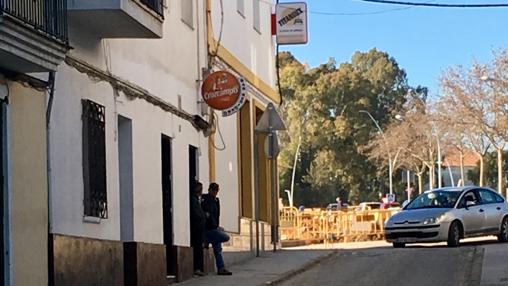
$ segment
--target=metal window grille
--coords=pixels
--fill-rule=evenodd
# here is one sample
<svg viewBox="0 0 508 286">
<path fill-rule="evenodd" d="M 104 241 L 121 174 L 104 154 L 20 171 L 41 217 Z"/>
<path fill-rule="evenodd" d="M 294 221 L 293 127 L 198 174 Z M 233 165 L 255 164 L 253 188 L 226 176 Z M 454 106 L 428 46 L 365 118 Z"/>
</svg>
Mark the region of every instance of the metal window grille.
<svg viewBox="0 0 508 286">
<path fill-rule="evenodd" d="M 140 0 L 140 2 L 155 12 L 162 17 L 164 17 L 163 9 L 164 7 L 164 0 Z M 190 1 L 192 0 L 187 0 Z"/>
<path fill-rule="evenodd" d="M 5 14 L 9 15 L 48 36 L 59 40 L 63 42 L 67 43 L 68 39 L 67 34 L 67 0 L 0 0 L 0 15 Z"/>
<path fill-rule="evenodd" d="M 105 128 L 105 107 L 89 100 L 83 100 L 82 105 L 83 109 L 82 118 L 83 130 L 82 128 L 83 144 L 83 167 L 84 189 L 84 215 L 106 219 L 108 215 L 106 177 L 106 161 Z"/>
</svg>

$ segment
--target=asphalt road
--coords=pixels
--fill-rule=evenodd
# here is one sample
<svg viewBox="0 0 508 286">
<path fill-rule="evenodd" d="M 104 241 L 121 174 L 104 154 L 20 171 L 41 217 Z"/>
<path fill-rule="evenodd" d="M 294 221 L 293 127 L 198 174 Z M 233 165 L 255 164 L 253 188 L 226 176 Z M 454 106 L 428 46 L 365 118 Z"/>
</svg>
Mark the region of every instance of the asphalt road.
<svg viewBox="0 0 508 286">
<path fill-rule="evenodd" d="M 448 248 L 441 244 L 428 246 L 422 245 L 409 246 L 403 249 L 394 249 L 388 246 L 375 248 L 353 249 L 342 249 L 329 259 L 281 284 L 284 285 L 333 285 L 362 286 L 366 285 L 385 286 L 403 285 L 420 286 L 443 286 L 480 285 L 484 248 L 481 243 L 472 242 L 462 245 L 458 248 Z"/>
</svg>

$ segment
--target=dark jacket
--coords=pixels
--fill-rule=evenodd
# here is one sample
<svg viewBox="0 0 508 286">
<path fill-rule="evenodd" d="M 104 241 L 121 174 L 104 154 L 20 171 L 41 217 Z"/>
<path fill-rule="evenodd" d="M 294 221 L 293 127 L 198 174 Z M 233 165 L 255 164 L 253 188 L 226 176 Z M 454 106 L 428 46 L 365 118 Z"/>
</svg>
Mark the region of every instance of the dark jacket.
<svg viewBox="0 0 508 286">
<path fill-rule="evenodd" d="M 220 204 L 219 199 L 209 194 L 206 194 L 202 196 L 203 201 L 202 202 L 202 207 L 204 211 L 207 215 L 206 222 L 206 230 L 214 230 L 218 228 L 219 226 L 220 208 Z"/>
<path fill-rule="evenodd" d="M 191 242 L 192 246 L 197 246 L 202 244 L 204 240 L 205 230 L 206 217 L 198 197 L 196 196 L 191 196 Z"/>
</svg>

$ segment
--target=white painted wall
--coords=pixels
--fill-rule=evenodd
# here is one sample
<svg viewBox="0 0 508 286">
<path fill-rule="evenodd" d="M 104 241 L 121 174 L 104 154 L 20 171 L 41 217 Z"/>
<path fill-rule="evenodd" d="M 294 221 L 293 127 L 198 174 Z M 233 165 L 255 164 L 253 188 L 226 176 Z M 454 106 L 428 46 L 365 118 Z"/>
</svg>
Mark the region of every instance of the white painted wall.
<svg viewBox="0 0 508 286">
<path fill-rule="evenodd" d="M 220 222 L 222 227 L 231 232 L 239 232 L 239 180 L 242 179 L 238 177 L 238 148 L 237 114 L 220 118 L 219 125 L 224 141 L 222 141 L 218 132 L 215 135 L 215 145 L 220 148 L 225 147 L 222 151 L 216 150 L 216 181 L 221 185 L 221 191 L 219 195 L 221 203 L 221 215 Z"/>
<path fill-rule="evenodd" d="M 141 99 L 132 100 L 121 94 L 115 101 L 115 94 L 110 84 L 95 81 L 64 64 L 59 67 L 51 125 L 51 217 L 53 233 L 116 240 L 120 240 L 119 181 L 117 127 L 117 114 L 132 119 L 133 145 L 134 226 L 134 241 L 153 243 L 163 243 L 162 224 L 161 153 L 161 133 L 172 137 L 173 169 L 174 244 L 184 246 L 189 246 L 188 144 L 199 147 L 201 155 L 199 159 L 200 179 L 205 185 L 209 183 L 208 153 L 207 140 L 189 123 Z M 70 27 L 70 43 L 73 48 L 71 55 L 139 86 L 156 96 L 176 106 L 180 94 L 182 108 L 192 114 L 198 113 L 198 85 L 199 73 L 206 60 L 205 32 L 202 14 L 194 30 L 181 21 L 180 1 L 166 1 L 169 5 L 164 24 L 164 35 L 162 39 L 101 40 L 86 31 L 86 27 Z M 98 224 L 83 222 L 83 199 L 81 119 L 81 99 L 90 99 L 106 107 L 106 130 L 107 182 L 109 217 Z M 204 11 L 203 1 L 195 1 L 201 6 L 194 11 Z M 200 49 L 198 58 L 198 35 Z"/>
<path fill-rule="evenodd" d="M 276 73 L 275 72 L 275 51 L 274 47 L 275 41 L 271 34 L 271 17 L 272 9 L 274 9 L 275 1 L 257 0 L 244 0 L 244 4 L 245 12 L 243 16 L 237 11 L 237 0 L 223 0 L 224 22 L 221 43 L 225 48 L 233 54 L 246 66 L 250 68 L 252 72 L 268 84 L 273 87 L 275 86 Z M 219 0 L 212 0 L 212 26 L 215 39 L 219 38 L 221 23 L 221 6 Z M 260 1 L 260 17 L 261 31 L 259 32 L 254 29 L 253 13 L 253 2 Z"/>
</svg>

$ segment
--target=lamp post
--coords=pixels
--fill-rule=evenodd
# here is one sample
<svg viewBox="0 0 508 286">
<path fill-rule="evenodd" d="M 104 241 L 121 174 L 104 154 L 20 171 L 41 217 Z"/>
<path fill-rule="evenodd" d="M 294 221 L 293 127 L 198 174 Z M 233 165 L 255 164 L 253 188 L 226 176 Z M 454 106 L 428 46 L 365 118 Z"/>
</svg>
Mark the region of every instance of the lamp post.
<svg viewBox="0 0 508 286">
<path fill-rule="evenodd" d="M 389 169 L 389 190 L 391 196 L 393 193 L 393 173 L 392 156 L 390 151 L 388 151 Z M 387 146 L 388 146 L 388 144 L 384 133 L 377 121 L 374 118 L 368 111 L 364 110 L 360 110 L 359 112 L 364 113 L 366 113 L 373 122 L 381 134 L 384 141 Z"/>
</svg>

